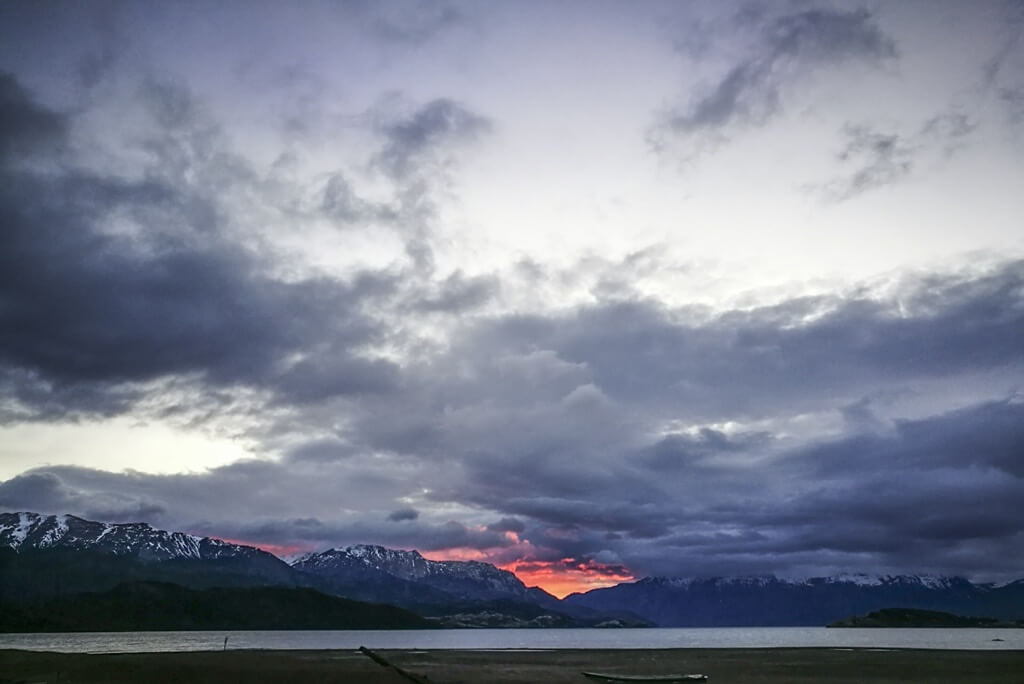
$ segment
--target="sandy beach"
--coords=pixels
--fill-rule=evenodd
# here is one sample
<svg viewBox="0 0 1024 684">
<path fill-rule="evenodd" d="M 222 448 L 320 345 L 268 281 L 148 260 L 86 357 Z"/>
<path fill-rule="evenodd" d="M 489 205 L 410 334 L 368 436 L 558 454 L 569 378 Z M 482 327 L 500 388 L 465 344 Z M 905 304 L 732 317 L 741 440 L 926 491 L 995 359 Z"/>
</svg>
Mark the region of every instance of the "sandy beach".
<svg viewBox="0 0 1024 684">
<path fill-rule="evenodd" d="M 706 673 L 712 682 L 748 682 L 766 684 L 826 682 L 855 684 L 870 682 L 1024 683 L 1024 651 L 955 651 L 798 648 L 794 649 L 731 649 L 484 651 L 437 650 L 433 651 L 378 651 L 394 664 L 439 684 L 490 682 L 508 684 L 585 682 L 581 670 L 635 674 Z M 254 683 L 365 682 L 369 684 L 400 684 L 406 680 L 355 651 L 247 651 L 86 655 L 0 650 L 0 682 L 48 682 L 119 683 L 123 682 Z"/>
</svg>

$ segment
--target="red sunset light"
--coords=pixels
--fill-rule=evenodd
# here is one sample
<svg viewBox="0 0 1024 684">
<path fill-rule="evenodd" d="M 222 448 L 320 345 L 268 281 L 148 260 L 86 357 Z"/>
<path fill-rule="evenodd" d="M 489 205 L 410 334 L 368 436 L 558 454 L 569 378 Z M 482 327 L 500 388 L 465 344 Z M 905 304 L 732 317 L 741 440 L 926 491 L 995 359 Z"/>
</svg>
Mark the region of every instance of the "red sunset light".
<svg viewBox="0 0 1024 684">
<path fill-rule="evenodd" d="M 559 598 L 563 598 L 570 594 L 613 585 L 634 580 L 634 576 L 623 566 L 602 564 L 594 561 L 577 561 L 573 559 L 563 559 L 555 562 L 518 561 L 498 566 L 515 574 L 528 586 L 537 586 Z"/>
</svg>

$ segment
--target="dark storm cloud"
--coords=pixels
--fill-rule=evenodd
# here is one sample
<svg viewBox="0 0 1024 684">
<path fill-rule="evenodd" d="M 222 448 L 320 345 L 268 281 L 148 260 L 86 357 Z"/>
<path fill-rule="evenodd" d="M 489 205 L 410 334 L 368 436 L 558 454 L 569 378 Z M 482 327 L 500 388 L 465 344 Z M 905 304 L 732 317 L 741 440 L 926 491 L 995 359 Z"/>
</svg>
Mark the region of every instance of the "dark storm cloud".
<svg viewBox="0 0 1024 684">
<path fill-rule="evenodd" d="M 67 125 L 66 117 L 35 104 L 31 96 L 12 74 L 0 71 L 0 162 L 6 165 L 18 160 L 20 156 L 39 151 L 39 148 L 49 148 L 64 141 Z"/>
<path fill-rule="evenodd" d="M 51 416 L 61 410 L 108 413 L 132 399 L 131 383 L 196 373 L 212 385 L 269 386 L 296 401 L 369 391 L 385 391 L 395 386 L 394 369 L 386 362 L 362 360 L 351 349 L 378 337 L 376 326 L 358 310 L 363 303 L 394 288 L 388 278 L 367 275 L 347 282 L 325 279 L 283 281 L 267 275 L 263 256 L 232 241 L 223 225 L 227 221 L 213 194 L 180 180 L 188 174 L 212 173 L 211 182 L 236 182 L 252 174 L 219 148 L 216 128 L 202 123 L 194 102 L 183 89 L 151 83 L 143 94 L 165 134 L 153 137 L 146 146 L 157 157 L 156 172 L 143 180 L 129 180 L 65 166 L 56 150 L 67 136 L 64 118 L 37 105 L 11 76 L 0 77 L 0 153 L 0 210 L 5 232 L 0 248 L 0 357 L 5 392 L 31 411 Z M 107 222 L 115 215 L 134 217 L 146 232 L 124 236 L 107 230 Z M 61 165 L 58 172 L 35 172 L 14 165 L 33 156 Z M 315 347 L 320 352 L 294 364 L 283 362 L 289 355 Z"/>
<path fill-rule="evenodd" d="M 1007 388 L 1024 380 L 1024 261 L 961 273 L 928 274 L 826 296 L 797 297 L 768 306 L 722 311 L 668 306 L 642 297 L 627 285 L 649 262 L 641 254 L 604 280 L 616 296 L 543 314 L 487 312 L 503 283 L 458 272 L 436 279 L 429 270 L 359 273 L 348 279 L 274 276 L 274 257 L 241 240 L 222 195 L 241 186 L 247 199 L 260 194 L 260 174 L 235 156 L 188 90 L 153 81 L 140 96 L 155 126 L 142 145 L 148 172 L 114 177 L 72 162 L 68 119 L 39 105 L 13 80 L 0 104 L 22 147 L 1 157 L 0 211 L 6 231 L 0 250 L 0 373 L 7 417 L 126 412 L 142 400 L 170 403 L 164 410 L 261 415 L 266 445 L 282 460 L 245 461 L 193 475 L 152 475 L 63 467 L 38 468 L 0 483 L 0 506 L 115 520 L 146 517 L 170 527 L 256 542 L 318 546 L 371 542 L 416 548 L 534 549 L 533 561 L 605 559 L 640 573 L 801 568 L 820 565 L 965 567 L 1000 543 L 1018 550 L 1022 532 L 1008 512 L 1021 493 L 1021 404 L 1012 399 L 982 401 L 957 391 L 977 374 L 999 374 Z M 391 216 L 383 219 L 336 174 L 314 193 L 321 215 L 343 221 L 395 220 L 427 249 L 436 207 L 429 185 L 444 182 L 452 150 L 486 131 L 486 120 L 445 99 L 379 125 L 383 145 L 373 157 L 396 187 Z M 366 353 L 403 342 L 401 327 L 445 319 L 438 314 L 459 316 L 443 343 L 397 357 Z M 933 415 L 911 419 L 887 415 L 885 396 L 928 392 L 938 385 L 949 397 Z M 788 436 L 783 420 L 832 413 L 841 434 L 809 445 Z M 919 134 L 941 146 L 968 133 L 970 123 L 951 115 L 922 124 Z M 850 155 L 882 158 L 903 141 L 869 129 L 853 141 Z M 793 27 L 784 54 L 824 50 Z M 451 505 L 480 522 L 471 525 L 440 514 Z M 110 216 L 128 217 L 130 230 L 114 230 Z M 232 404 L 234 390 L 253 393 L 249 403 Z M 189 401 L 162 398 L 183 391 Z"/>
<path fill-rule="evenodd" d="M 308 441 L 289 451 L 284 460 L 299 463 L 307 462 L 312 463 L 329 463 L 353 456 L 352 455 L 352 446 L 342 440 L 334 438 Z"/>
<path fill-rule="evenodd" d="M 865 290 L 838 297 L 794 299 L 774 306 L 701 318 L 640 302 L 586 307 L 565 315 L 500 317 L 480 323 L 453 353 L 463 368 L 474 368 L 471 384 L 459 387 L 444 361 L 435 361 L 430 394 L 438 403 L 414 401 L 400 412 L 431 428 L 399 447 L 419 454 L 457 455 L 465 479 L 434 488 L 433 496 L 442 501 L 457 500 L 538 523 L 576 531 L 569 538 L 542 534 L 528 526 L 524 539 L 582 556 L 611 548 L 642 570 L 665 570 L 674 551 L 658 554 L 644 550 L 644 540 L 669 539 L 684 530 L 697 530 L 703 555 L 718 553 L 715 567 L 759 569 L 806 564 L 815 544 L 799 545 L 799 522 L 755 539 L 700 530 L 757 528 L 765 506 L 784 507 L 791 498 L 841 483 L 851 485 L 850 506 L 866 470 L 912 478 L 934 469 L 996 468 L 1012 473 L 1020 447 L 1017 404 L 996 403 L 928 419 L 890 423 L 868 414 L 864 393 L 1002 369 L 1008 383 L 1019 382 L 1024 353 L 1016 342 L 1024 328 L 1024 263 L 1011 263 L 979 274 L 930 276 L 904 282 L 896 295 L 876 300 Z M 776 454 L 786 446 L 769 432 L 726 434 L 713 429 L 651 437 L 644 432 L 663 418 L 695 422 L 765 417 L 816 410 L 832 405 L 856 436 L 783 458 Z M 396 448 L 393 433 L 366 424 L 360 434 L 384 448 Z M 867 552 L 865 526 L 851 524 L 849 536 L 835 542 Z M 603 397 L 580 417 L 561 399 L 587 395 Z M 484 411 L 474 405 L 479 391 L 494 406 Z M 970 521 L 949 519 L 951 529 L 967 530 Z M 895 546 L 894 537 L 876 543 Z M 1006 497 L 996 497 L 996 512 Z"/>
<path fill-rule="evenodd" d="M 879 383 L 925 377 L 949 377 L 961 372 L 1021 363 L 1024 353 L 1015 341 L 1024 325 L 1024 314 L 1020 307 L 1024 263 L 1015 262 L 976 276 L 939 275 L 907 281 L 897 297 L 880 299 L 865 291 L 839 296 L 800 298 L 765 307 L 727 312 L 705 321 L 702 312 L 676 311 L 648 301 L 616 302 L 574 310 L 567 317 L 511 316 L 484 323 L 467 336 L 462 354 L 471 355 L 474 349 L 520 354 L 529 349 L 551 350 L 549 365 L 576 372 L 571 381 L 591 382 L 612 400 L 653 409 L 671 405 L 683 416 L 699 420 L 766 416 L 790 406 L 812 407 L 826 395 L 830 401 L 854 401 Z"/>
<path fill-rule="evenodd" d="M 371 543 L 400 548 L 414 548 L 421 551 L 430 551 L 455 548 L 486 549 L 508 546 L 511 542 L 501 534 L 475 529 L 458 522 L 428 523 L 418 519 L 404 518 L 400 526 L 390 519 L 368 519 L 335 523 L 309 518 L 227 523 L 222 522 L 194 526 L 199 532 L 264 543 L 291 544 L 301 543 L 313 548 L 339 547 L 362 543 Z"/>
<path fill-rule="evenodd" d="M 870 190 L 894 183 L 910 175 L 926 155 L 937 153 L 947 158 L 975 128 L 975 124 L 963 113 L 949 112 L 934 117 L 924 123 L 916 133 L 906 136 L 895 132 L 883 132 L 866 125 L 847 125 L 842 131 L 847 144 L 837 156 L 844 166 L 855 168 L 849 174 L 836 178 L 819 188 L 827 199 L 835 201 L 847 200 Z"/>
<path fill-rule="evenodd" d="M 768 433 L 760 433 L 731 436 L 710 428 L 701 428 L 697 435 L 675 434 L 668 435 L 644 451 L 636 460 L 653 469 L 675 470 L 681 468 L 691 468 L 712 463 L 715 457 L 722 454 L 741 452 L 761 445 L 771 439 Z"/>
<path fill-rule="evenodd" d="M 895 421 L 891 434 L 876 435 L 866 434 L 813 449 L 807 453 L 808 460 L 814 463 L 819 475 L 827 477 L 837 474 L 853 475 L 864 469 L 885 468 L 891 469 L 936 467 L 994 469 L 1024 480 L 1024 403 L 1012 399 L 969 407 L 938 416 L 911 421 Z"/>
<path fill-rule="evenodd" d="M 398 366 L 388 361 L 351 358 L 342 348 L 295 363 L 273 379 L 277 401 L 288 405 L 321 402 L 332 397 L 351 395 L 389 393 L 399 388 L 401 379 Z"/>
<path fill-rule="evenodd" d="M 74 511 L 89 519 L 115 522 L 144 520 L 157 521 L 168 511 L 163 505 L 138 498 L 132 495 L 113 491 L 101 492 L 89 495 L 66 485 L 57 475 L 47 472 L 37 472 L 17 476 L 0 484 L 0 507 L 10 510 L 43 510 L 55 512 Z"/>
<path fill-rule="evenodd" d="M 959 383 L 959 378 L 994 371 L 1019 384 L 1024 353 L 1016 342 L 1024 326 L 1024 263 L 1010 263 L 975 273 L 930 275 L 906 280 L 883 298 L 866 288 L 834 296 L 793 299 L 771 306 L 712 315 L 705 311 L 674 310 L 645 301 L 611 302 L 544 316 L 506 315 L 480 319 L 464 329 L 447 353 L 405 368 L 403 392 L 369 404 L 348 435 L 364 447 L 430 463 L 419 482 L 430 489 L 427 506 L 456 502 L 523 521 L 523 539 L 544 550 L 544 559 L 614 552 L 643 571 L 665 571 L 682 540 L 660 552 L 647 548 L 656 541 L 689 538 L 709 560 L 704 570 L 728 567 L 763 571 L 811 563 L 814 543 L 801 546 L 797 521 L 751 538 L 736 534 L 793 498 L 838 483 L 852 486 L 863 479 L 865 469 L 888 473 L 907 460 L 910 478 L 931 468 L 1014 468 L 1016 409 L 955 411 L 931 422 L 891 421 L 875 412 L 919 383 Z M 732 420 L 765 420 L 832 408 L 851 438 L 801 451 L 775 435 L 771 429 L 727 433 L 710 427 L 684 432 L 663 431 L 665 420 L 694 425 Z M 836 542 L 856 549 L 869 534 L 863 525 L 851 525 L 848 536 Z"/>
<path fill-rule="evenodd" d="M 883 299 L 870 298 L 868 290 L 710 316 L 638 302 L 586 307 L 545 317 L 501 316 L 478 320 L 448 352 L 403 369 L 403 392 L 382 399 L 367 396 L 343 438 L 312 440 L 279 463 L 249 461 L 194 475 L 115 474 L 79 468 L 40 468 L 0 484 L 0 506 L 66 512 L 166 511 L 159 519 L 169 526 L 257 542 L 317 546 L 372 542 L 429 550 L 450 548 L 505 549 L 494 556 L 512 562 L 527 544 L 530 561 L 547 562 L 570 558 L 624 564 L 635 573 L 685 574 L 861 570 L 1012 571 L 987 555 L 1021 553 L 1024 535 L 1014 504 L 1024 496 L 1024 407 L 1018 396 L 964 405 L 914 419 L 879 416 L 886 387 L 896 397 L 919 382 L 958 383 L 973 373 L 993 371 L 1020 385 L 1024 353 L 1017 342 L 1024 327 L 1024 263 L 1008 263 L 980 273 L 926 276 L 904 282 Z M 842 419 L 840 435 L 806 444 L 776 434 L 772 418 L 831 408 Z M 454 503 L 499 520 L 477 526 L 437 520 L 432 511 Z M 770 418 L 764 430 L 726 431 L 705 424 L 744 416 Z M 400 499 L 409 495 L 408 481 L 423 495 L 413 509 Z M 666 431 L 666 420 L 704 428 Z M 293 517 L 297 500 L 308 517 Z M 225 498 L 233 500 L 231 513 L 222 512 Z"/>
<path fill-rule="evenodd" d="M 783 89 L 792 80 L 820 67 L 858 60 L 874 62 L 896 56 L 896 45 L 882 30 L 868 11 L 815 8 L 775 18 L 744 14 L 739 23 L 742 28 L 753 28 L 755 47 L 754 52 L 728 69 L 725 74 L 685 107 L 671 111 L 665 116 L 662 127 L 670 133 L 688 135 L 707 131 L 720 133 L 735 125 L 762 125 L 780 110 Z"/>
<path fill-rule="evenodd" d="M 397 509 L 388 514 L 387 519 L 393 522 L 398 522 L 416 520 L 419 516 L 419 512 L 413 508 L 400 508 L 402 509 Z"/>
<path fill-rule="evenodd" d="M 559 549 L 563 555 L 567 550 L 579 554 L 594 550 L 591 546 L 594 533 L 610 531 L 619 532 L 633 539 L 652 539 L 668 534 L 673 523 L 679 522 L 680 513 L 673 509 L 670 499 L 664 492 L 652 487 L 652 480 L 634 477 L 632 482 L 626 483 L 620 488 L 624 501 L 608 502 L 602 498 L 612 491 L 612 487 L 602 487 L 600 496 L 578 499 L 532 496 L 511 497 L 499 509 L 505 512 L 531 518 L 546 524 L 540 532 L 526 533 L 523 538 Z M 572 547 L 571 542 L 577 536 L 582 537 L 581 542 Z M 557 530 L 554 534 L 543 530 Z M 488 505 L 495 506 L 493 499 Z"/>
<path fill-rule="evenodd" d="M 16 476 L 0 484 L 0 505 L 13 509 L 17 509 L 25 506 L 36 506 L 44 508 L 61 508 L 69 505 L 73 492 L 64 486 L 63 482 L 56 475 L 46 472 L 39 472 Z"/>
<path fill-rule="evenodd" d="M 489 524 L 486 529 L 497 532 L 511 532 L 520 533 L 526 530 L 525 524 L 521 520 L 510 517 L 505 517 L 496 522 Z"/>
<path fill-rule="evenodd" d="M 1024 480 L 1020 473 L 1021 450 L 1024 445 L 1024 406 L 1018 400 L 988 403 L 919 420 L 899 422 L 897 430 L 888 436 L 856 435 L 793 451 L 758 467 L 759 476 L 767 482 L 792 482 L 780 495 L 734 496 L 725 479 L 717 478 L 723 496 L 702 510 L 696 525 L 684 523 L 663 541 L 690 556 L 717 557 L 716 564 L 742 555 L 758 571 L 775 571 L 818 554 L 841 567 L 947 569 L 962 571 L 990 565 L 985 557 L 998 544 L 1006 544 L 1003 554 L 1019 554 L 1024 528 L 1013 503 L 1024 494 Z M 700 561 L 672 571 L 668 559 L 651 559 L 654 571 L 684 574 L 707 572 Z M 742 534 L 699 531 L 710 524 L 714 529 L 743 530 Z"/>
<path fill-rule="evenodd" d="M 24 419 L 59 420 L 66 418 L 69 412 L 80 412 L 98 416 L 116 416 L 127 412 L 144 394 L 143 389 L 123 385 L 115 381 L 94 381 L 87 383 L 55 383 L 47 376 L 37 371 L 23 368 L 5 368 L 0 371 L 0 393 L 6 400 L 0 412 L 0 425 L 12 424 Z"/>
</svg>

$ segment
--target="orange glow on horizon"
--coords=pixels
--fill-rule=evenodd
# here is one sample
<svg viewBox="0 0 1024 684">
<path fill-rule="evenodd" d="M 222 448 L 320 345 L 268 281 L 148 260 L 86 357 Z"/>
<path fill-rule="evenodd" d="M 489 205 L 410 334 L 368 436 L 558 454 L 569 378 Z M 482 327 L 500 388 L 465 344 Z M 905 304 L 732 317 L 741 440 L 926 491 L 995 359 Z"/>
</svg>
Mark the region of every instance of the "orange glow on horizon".
<svg viewBox="0 0 1024 684">
<path fill-rule="evenodd" d="M 623 566 L 605 564 L 590 560 L 583 561 L 567 558 L 557 561 L 532 561 L 523 559 L 501 562 L 485 551 L 463 547 L 420 552 L 423 557 L 434 561 L 453 560 L 462 561 L 473 560 L 491 563 L 499 568 L 513 573 L 528 587 L 537 586 L 560 599 L 570 594 L 632 581 L 636 578 Z"/>
<path fill-rule="evenodd" d="M 499 568 L 513 573 L 528 587 L 536 586 L 560 599 L 570 594 L 614 585 L 636 579 L 624 566 L 600 563 L 592 560 L 581 561 L 567 557 L 558 561 L 533 561 L 522 558 L 504 563 L 486 550 L 464 547 L 444 549 L 420 552 L 425 559 L 436 561 L 452 560 L 457 561 L 478 561 L 492 564 Z M 210 537 L 228 543 L 258 548 L 280 557 L 311 551 L 310 546 L 297 544 L 288 545 L 257 542 L 221 537 Z M 533 549 L 520 547 L 515 551 L 528 552 Z"/>
<path fill-rule="evenodd" d="M 454 548 L 420 552 L 421 556 L 428 560 L 437 561 L 445 561 L 449 560 L 458 561 L 472 561 L 491 562 L 487 554 L 477 549 L 458 547 Z"/>
<path fill-rule="evenodd" d="M 620 566 L 607 565 L 591 561 L 582 562 L 571 559 L 556 562 L 515 561 L 498 567 L 514 573 L 528 586 L 537 586 L 560 599 L 572 593 L 583 592 L 598 588 L 613 586 L 620 583 L 633 581 L 635 577 L 624 568 Z"/>
<path fill-rule="evenodd" d="M 279 557 L 300 553 L 310 550 L 308 547 L 301 545 L 282 545 L 219 537 L 209 537 L 227 543 L 258 548 Z"/>
</svg>

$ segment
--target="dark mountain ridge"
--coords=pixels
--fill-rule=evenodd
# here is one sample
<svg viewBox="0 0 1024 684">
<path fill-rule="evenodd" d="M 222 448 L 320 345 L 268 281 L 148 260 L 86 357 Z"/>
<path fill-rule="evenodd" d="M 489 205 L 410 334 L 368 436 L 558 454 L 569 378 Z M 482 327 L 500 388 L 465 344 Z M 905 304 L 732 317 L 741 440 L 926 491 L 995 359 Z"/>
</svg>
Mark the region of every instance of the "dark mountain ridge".
<svg viewBox="0 0 1024 684">
<path fill-rule="evenodd" d="M 786 581 L 775 577 L 689 578 L 654 577 L 566 597 L 563 602 L 611 614 L 630 612 L 661 626 L 683 627 L 696 626 L 804 626 L 823 625 L 851 616 L 897 606 L 1006 619 L 1016 619 L 1024 615 L 1024 580 L 1002 585 L 973 583 L 961 577 L 942 577 L 907 575 L 886 576 L 847 575 Z"/>
<path fill-rule="evenodd" d="M 552 614 L 552 623 L 580 624 L 558 611 L 559 600 L 540 589 L 526 587 L 515 575 L 485 563 L 473 561 L 430 561 L 417 552 L 362 545 L 305 555 L 291 566 L 275 556 L 256 548 L 188 534 L 158 530 L 145 523 L 110 524 L 85 520 L 71 515 L 47 515 L 21 512 L 0 514 L 0 601 L 25 602 L 51 597 L 110 590 L 125 582 L 166 582 L 194 589 L 217 587 L 303 587 L 354 600 L 398 606 L 420 614 L 439 618 L 449 615 L 488 615 L 489 624 L 505 614 L 508 625 Z"/>
<path fill-rule="evenodd" d="M 292 567 L 308 578 L 311 585 L 329 593 L 365 600 L 399 605 L 424 615 L 438 618 L 459 614 L 463 624 L 479 616 L 479 626 L 500 624 L 517 625 L 531 620 L 569 626 L 578 626 L 593 623 L 592 611 L 565 606 L 556 598 L 538 587 L 528 587 L 512 573 L 480 561 L 435 561 L 424 558 L 418 551 L 397 550 L 375 545 L 356 545 L 305 555 L 293 561 Z"/>
<path fill-rule="evenodd" d="M 426 559 L 417 551 L 396 550 L 374 545 L 354 545 L 343 549 L 335 548 L 301 557 L 292 562 L 293 568 L 307 574 L 336 581 L 364 581 L 376 578 L 398 580 L 428 587 L 461 600 L 517 599 L 536 603 L 547 602 L 557 605 L 558 599 L 537 587 L 529 588 L 512 573 L 480 561 L 435 561 Z"/>
<path fill-rule="evenodd" d="M 19 601 L 45 596 L 107 590 L 123 582 L 146 580 L 171 582 L 195 588 L 219 586 L 301 586 L 302 577 L 276 556 L 256 548 L 182 533 L 157 530 L 145 523 L 109 524 L 85 520 L 71 515 L 50 516 L 21 512 L 0 514 L 0 600 Z"/>
<path fill-rule="evenodd" d="M 198 590 L 163 582 L 133 582 L 121 584 L 104 592 L 91 592 L 53 597 L 15 604 L 0 605 L 0 631 L 106 631 L 240 629 L 266 630 L 275 629 L 420 629 L 432 627 L 432 623 L 413 613 L 393 606 L 371 604 L 330 596 L 307 588 L 261 587 L 214 588 Z"/>
<path fill-rule="evenodd" d="M 973 583 L 961 577 L 847 575 L 796 580 L 761 577 L 678 578 L 654 577 L 558 599 L 537 587 L 527 587 L 514 574 L 478 561 L 430 561 L 417 552 L 362 544 L 305 555 L 289 564 L 257 548 L 182 533 L 160 531 L 145 523 L 109 524 L 74 517 L 21 513 L 0 513 L 0 601 L 23 604 L 62 595 L 109 591 L 126 582 L 169 582 L 191 589 L 246 587 L 308 588 L 353 600 L 394 605 L 438 620 L 439 624 L 471 624 L 477 615 L 479 624 L 596 625 L 614 617 L 630 624 L 646 623 L 662 626 L 778 626 L 823 625 L 852 616 L 895 607 L 1013 620 L 1024 618 L 1024 580 L 1002 585 Z"/>
</svg>

